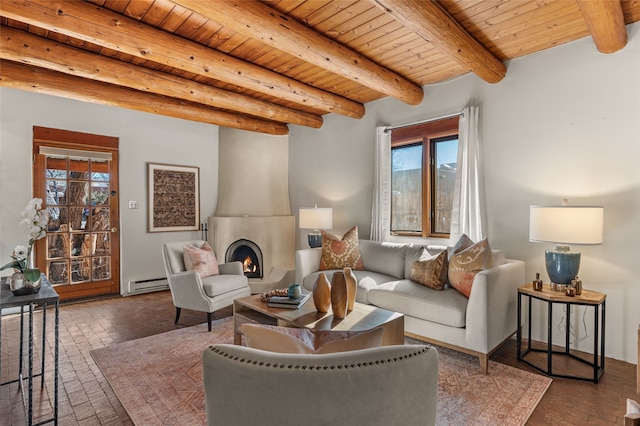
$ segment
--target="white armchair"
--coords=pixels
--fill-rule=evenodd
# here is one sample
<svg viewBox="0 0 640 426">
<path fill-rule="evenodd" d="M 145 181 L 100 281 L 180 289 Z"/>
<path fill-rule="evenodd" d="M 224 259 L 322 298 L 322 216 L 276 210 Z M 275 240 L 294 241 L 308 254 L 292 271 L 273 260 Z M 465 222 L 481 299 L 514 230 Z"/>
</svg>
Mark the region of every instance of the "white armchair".
<svg viewBox="0 0 640 426">
<path fill-rule="evenodd" d="M 319 425 L 382 426 L 392 425 L 419 426 L 434 425 L 436 421 L 438 361 L 436 348 L 425 345 L 409 345 L 387 346 L 327 354 L 282 354 L 239 346 L 219 344 L 208 347 L 203 353 L 203 373 L 207 422 L 208 426 L 280 425 Z"/>
<path fill-rule="evenodd" d="M 196 271 L 186 271 L 183 256 L 183 249 L 188 243 L 200 248 L 205 242 L 201 240 L 190 241 L 167 243 L 163 244 L 163 257 L 165 270 L 176 312 L 175 324 L 178 322 L 182 308 L 203 312 L 207 312 L 208 331 L 211 331 L 212 313 L 217 310 L 232 304 L 234 299 L 249 296 L 251 292 L 246 275 L 244 275 L 241 262 L 232 262 L 219 264 L 220 275 L 211 276 L 202 279 Z"/>
</svg>

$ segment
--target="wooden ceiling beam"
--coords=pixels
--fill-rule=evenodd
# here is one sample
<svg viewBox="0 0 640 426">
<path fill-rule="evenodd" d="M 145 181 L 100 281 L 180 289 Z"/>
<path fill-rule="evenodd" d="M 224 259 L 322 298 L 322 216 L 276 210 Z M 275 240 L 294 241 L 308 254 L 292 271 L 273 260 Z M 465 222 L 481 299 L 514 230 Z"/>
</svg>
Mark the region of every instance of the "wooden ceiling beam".
<svg viewBox="0 0 640 426">
<path fill-rule="evenodd" d="M 622 49 L 626 46 L 628 39 L 621 2 L 618 0 L 576 0 L 581 11 L 588 29 L 597 48 L 602 53 L 612 53 Z"/>
<path fill-rule="evenodd" d="M 413 0 L 370 0 L 375 4 L 379 5 L 401 23 L 458 61 L 461 65 L 489 83 L 496 83 L 502 80 L 506 74 L 506 66 L 484 46 L 476 40 L 435 1 Z"/>
<path fill-rule="evenodd" d="M 119 107 L 193 121 L 228 127 L 275 135 L 288 135 L 288 128 L 285 124 L 219 110 L 188 102 L 151 93 L 143 93 L 139 91 L 44 69 L 29 65 L 25 65 L 5 60 L 0 60 L 0 86 L 13 88 L 87 102 Z"/>
<path fill-rule="evenodd" d="M 364 114 L 364 106 L 359 103 L 311 86 L 180 37 L 165 32 L 97 6 L 81 1 L 65 1 L 31 0 L 27 2 L 18 0 L 1 0 L 0 5 L 0 14 L 5 17 L 33 25 L 68 36 L 76 38 L 141 59 L 151 61 L 242 87 L 293 103 L 327 112 L 331 112 L 360 119 Z"/>
<path fill-rule="evenodd" d="M 425 95 L 422 88 L 396 73 L 378 64 L 358 53 L 259 1 L 237 0 L 214 1 L 206 0 L 172 0 L 172 2 L 191 10 L 235 31 L 260 41 L 270 46 L 386 95 L 400 100 L 410 105 L 419 105 Z"/>
<path fill-rule="evenodd" d="M 199 103 L 212 107 L 238 112 L 270 120 L 317 128 L 321 127 L 323 121 L 321 116 L 291 109 L 238 93 L 220 89 L 183 78 L 112 59 L 91 53 L 9 27 L 3 27 L 0 37 L 0 58 L 48 69 L 72 75 L 96 80 L 129 88 Z"/>
</svg>

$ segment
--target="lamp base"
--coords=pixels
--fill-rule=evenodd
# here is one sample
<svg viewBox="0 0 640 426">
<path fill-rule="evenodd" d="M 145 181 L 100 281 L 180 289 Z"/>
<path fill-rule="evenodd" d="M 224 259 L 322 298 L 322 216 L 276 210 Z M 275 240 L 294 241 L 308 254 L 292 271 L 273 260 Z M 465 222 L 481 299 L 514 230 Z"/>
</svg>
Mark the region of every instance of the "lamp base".
<svg viewBox="0 0 640 426">
<path fill-rule="evenodd" d="M 571 280 L 575 278 L 578 274 L 580 263 L 580 253 L 576 252 L 570 252 L 568 246 L 559 246 L 554 250 L 545 250 L 545 266 L 551 282 L 552 289 L 557 288 L 557 291 L 564 291 L 565 286 L 571 285 Z"/>
<path fill-rule="evenodd" d="M 322 237 L 320 232 L 312 232 L 308 234 L 308 243 L 311 249 L 312 248 L 317 248 L 322 246 Z"/>
</svg>

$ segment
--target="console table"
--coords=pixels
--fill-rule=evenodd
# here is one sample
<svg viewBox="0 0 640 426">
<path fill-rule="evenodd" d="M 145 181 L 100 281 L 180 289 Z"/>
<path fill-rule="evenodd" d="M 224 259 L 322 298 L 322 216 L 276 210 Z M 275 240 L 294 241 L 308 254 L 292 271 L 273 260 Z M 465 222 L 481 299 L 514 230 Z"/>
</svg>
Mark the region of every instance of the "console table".
<svg viewBox="0 0 640 426">
<path fill-rule="evenodd" d="M 544 285 L 542 291 L 534 291 L 532 283 L 518 287 L 517 314 L 518 318 L 517 331 L 517 359 L 548 376 L 584 380 L 597 383 L 604 371 L 605 351 L 605 308 L 606 294 L 595 291 L 583 290 L 581 295 L 571 297 L 566 296 L 564 292 L 552 291 L 549 285 Z M 588 361 L 570 352 L 570 313 L 573 305 L 581 305 L 594 308 L 594 345 L 593 362 Z M 531 308 L 533 298 L 547 303 L 547 349 L 537 349 L 531 347 L 531 324 L 533 319 Z M 553 374 L 552 355 L 556 354 L 569 357 L 593 368 L 593 375 L 589 377 L 581 376 L 557 374 Z M 552 313 L 553 304 L 565 304 L 567 309 L 566 320 L 565 343 L 564 351 L 552 350 L 552 328 L 553 324 Z M 522 334 L 522 311 L 521 302 L 523 297 L 527 297 L 529 314 L 528 329 L 528 342 L 524 353 L 521 348 Z M 547 352 L 547 366 L 546 370 L 528 361 L 525 357 L 529 352 Z"/>
<path fill-rule="evenodd" d="M 46 277 L 42 274 L 42 286 L 38 293 L 24 296 L 14 296 L 6 282 L 6 278 L 3 278 L 0 287 L 0 355 L 2 347 L 2 309 L 20 307 L 20 340 L 18 377 L 0 384 L 2 386 L 18 382 L 22 393 L 27 425 L 33 425 L 33 379 L 40 376 L 42 390 L 44 388 L 45 368 L 46 330 L 46 318 L 47 308 L 50 304 L 55 306 L 54 329 L 54 389 L 53 416 L 34 425 L 50 423 L 58 424 L 58 386 L 59 374 L 58 370 L 59 358 L 59 297 Z M 40 373 L 34 373 L 34 356 L 33 315 L 35 306 L 42 306 L 43 310 L 42 327 L 42 333 L 41 362 Z M 24 349 L 23 351 L 25 313 L 28 314 L 28 349 L 27 354 L 28 358 L 26 376 L 23 370 Z M 0 358 L 0 374 L 2 364 Z M 27 389 L 25 389 L 25 379 L 27 383 Z M 24 307 L 29 307 L 26 312 Z"/>
</svg>

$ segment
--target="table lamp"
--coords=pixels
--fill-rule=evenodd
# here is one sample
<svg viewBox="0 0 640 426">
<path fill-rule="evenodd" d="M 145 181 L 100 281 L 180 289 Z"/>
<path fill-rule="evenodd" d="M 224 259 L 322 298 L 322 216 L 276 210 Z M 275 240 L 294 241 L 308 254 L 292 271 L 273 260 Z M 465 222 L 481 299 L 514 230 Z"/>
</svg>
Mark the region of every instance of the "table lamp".
<svg viewBox="0 0 640 426">
<path fill-rule="evenodd" d="M 578 275 L 580 264 L 580 253 L 571 251 L 568 245 L 592 245 L 603 244 L 603 207 L 591 206 L 568 206 L 565 199 L 562 206 L 530 206 L 530 219 L 529 240 L 533 242 L 549 242 L 557 244 L 555 250 L 545 250 L 545 266 L 551 282 L 551 287 L 562 291 L 565 285 L 570 285 L 572 280 Z"/>
<path fill-rule="evenodd" d="M 316 204 L 314 208 L 299 208 L 299 228 L 304 229 L 313 229 L 308 235 L 308 243 L 311 248 L 321 247 L 322 243 L 322 239 L 320 229 L 332 229 L 332 208 L 318 208 Z"/>
</svg>

